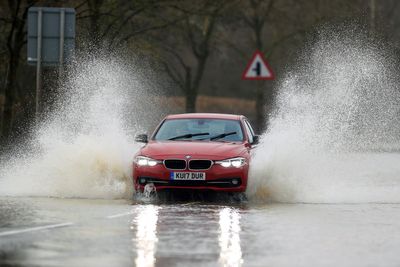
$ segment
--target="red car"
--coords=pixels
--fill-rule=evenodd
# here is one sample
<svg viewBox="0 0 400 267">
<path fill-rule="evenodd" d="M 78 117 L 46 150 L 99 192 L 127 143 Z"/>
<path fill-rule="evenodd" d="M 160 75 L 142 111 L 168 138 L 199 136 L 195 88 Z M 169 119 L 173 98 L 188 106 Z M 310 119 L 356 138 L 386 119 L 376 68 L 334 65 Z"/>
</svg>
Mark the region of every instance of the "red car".
<svg viewBox="0 0 400 267">
<path fill-rule="evenodd" d="M 136 142 L 146 143 L 135 156 L 133 168 L 133 180 L 136 191 L 143 192 L 145 186 L 149 185 L 157 190 L 176 189 L 207 190 L 229 192 L 242 192 L 246 190 L 250 160 L 250 151 L 258 141 L 258 136 L 254 132 L 249 122 L 244 116 L 238 115 L 200 113 L 180 114 L 167 116 L 158 126 L 149 139 L 144 133 L 135 137 Z"/>
</svg>

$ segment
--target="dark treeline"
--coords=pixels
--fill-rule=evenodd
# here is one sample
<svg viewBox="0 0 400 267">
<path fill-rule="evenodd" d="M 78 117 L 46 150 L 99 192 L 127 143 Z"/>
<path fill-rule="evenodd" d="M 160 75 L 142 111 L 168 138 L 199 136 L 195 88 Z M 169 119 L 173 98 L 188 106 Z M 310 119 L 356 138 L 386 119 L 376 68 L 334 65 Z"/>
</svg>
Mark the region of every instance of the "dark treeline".
<svg viewBox="0 0 400 267">
<path fill-rule="evenodd" d="M 185 98 L 185 108 L 187 112 L 196 112 L 196 100 L 198 95 L 220 96 L 250 99 L 256 102 L 254 111 L 243 111 L 255 116 L 250 116 L 260 130 L 265 127 L 266 115 L 272 104 L 274 82 L 242 81 L 241 74 L 255 49 L 263 51 L 273 67 L 278 79 L 306 39 L 306 35 L 323 24 L 346 20 L 362 21 L 372 34 L 379 33 L 390 37 L 394 46 L 398 46 L 400 38 L 400 5 L 398 0 L 379 1 L 375 0 L 191 0 L 184 1 L 172 0 L 0 0 L 0 136 L 6 140 L 31 124 L 34 119 L 35 87 L 35 68 L 26 64 L 26 49 L 27 11 L 30 6 L 75 7 L 77 14 L 77 41 L 76 45 L 78 53 L 92 53 L 98 51 L 115 51 L 120 49 L 131 50 L 136 55 L 142 55 L 156 63 L 176 90 L 175 93 Z"/>
</svg>

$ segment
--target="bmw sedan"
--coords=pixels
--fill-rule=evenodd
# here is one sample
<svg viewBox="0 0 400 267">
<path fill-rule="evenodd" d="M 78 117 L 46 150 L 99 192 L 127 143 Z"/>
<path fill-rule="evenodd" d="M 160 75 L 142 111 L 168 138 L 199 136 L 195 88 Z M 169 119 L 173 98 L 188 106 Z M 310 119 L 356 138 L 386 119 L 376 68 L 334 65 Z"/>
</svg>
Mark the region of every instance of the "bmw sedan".
<svg viewBox="0 0 400 267">
<path fill-rule="evenodd" d="M 258 142 L 258 138 L 246 117 L 239 115 L 203 113 L 194 113 L 192 114 L 177 114 L 167 116 L 158 126 L 150 137 L 145 134 L 137 135 L 135 141 L 145 143 L 135 156 L 133 166 L 133 183 L 137 192 L 143 192 L 146 186 L 158 191 L 171 189 L 188 190 L 207 190 L 229 192 L 244 192 L 247 185 L 249 166 L 251 160 L 250 153 L 252 149 Z"/>
</svg>

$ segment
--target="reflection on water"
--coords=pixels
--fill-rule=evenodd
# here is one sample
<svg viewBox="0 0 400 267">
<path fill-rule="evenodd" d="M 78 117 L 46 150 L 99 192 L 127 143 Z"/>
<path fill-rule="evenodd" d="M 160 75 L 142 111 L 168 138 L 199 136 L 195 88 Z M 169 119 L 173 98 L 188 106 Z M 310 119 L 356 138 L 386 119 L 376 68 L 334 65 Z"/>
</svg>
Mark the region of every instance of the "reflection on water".
<svg viewBox="0 0 400 267">
<path fill-rule="evenodd" d="M 137 216 L 135 220 L 136 226 L 136 239 L 133 241 L 137 243 L 136 244 L 137 256 L 135 262 L 137 266 L 144 266 L 149 267 L 154 266 L 155 262 L 155 254 L 156 244 L 158 240 L 157 237 L 157 230 L 158 212 L 160 208 L 153 205 L 143 205 L 138 208 L 138 212 Z"/>
<path fill-rule="evenodd" d="M 220 252 L 219 261 L 222 266 L 241 266 L 243 262 L 240 241 L 240 230 L 241 232 L 240 223 L 240 215 L 238 211 L 234 209 L 230 208 L 225 208 L 220 211 L 219 216 L 219 221 L 220 231 L 219 238 Z"/>
</svg>

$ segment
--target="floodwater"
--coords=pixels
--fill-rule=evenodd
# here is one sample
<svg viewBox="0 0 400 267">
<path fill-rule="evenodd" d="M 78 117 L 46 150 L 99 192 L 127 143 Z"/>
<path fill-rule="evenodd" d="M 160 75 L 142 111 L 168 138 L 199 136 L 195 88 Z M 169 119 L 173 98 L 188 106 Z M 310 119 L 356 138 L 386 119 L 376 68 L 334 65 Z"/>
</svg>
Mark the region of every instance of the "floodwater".
<svg viewBox="0 0 400 267">
<path fill-rule="evenodd" d="M 275 89 L 274 109 L 268 120 L 268 130 L 262 134 L 260 143 L 254 151 L 247 190 L 249 202 L 241 204 L 194 202 L 161 204 L 131 202 L 132 160 L 140 145 L 133 143 L 134 134 L 142 133 L 169 112 L 153 98 L 158 95 L 140 61 L 132 64 L 119 58 L 85 59 L 72 67 L 53 112 L 35 127 L 30 138 L 0 159 L 0 266 L 314 266 L 400 266 L 400 79 L 396 53 L 381 42 L 370 42 L 370 35 L 350 26 L 337 29 L 322 29 L 299 55 L 298 60 L 279 81 Z"/>
<path fill-rule="evenodd" d="M 98 200 L 42 198 L 16 198 L 9 197 L 0 199 L 0 266 L 7 266 L 368 266 L 400 266 L 400 204 L 275 204 L 253 205 L 248 204 L 230 205 L 191 202 L 176 204 L 136 204 L 126 200 Z"/>
</svg>

